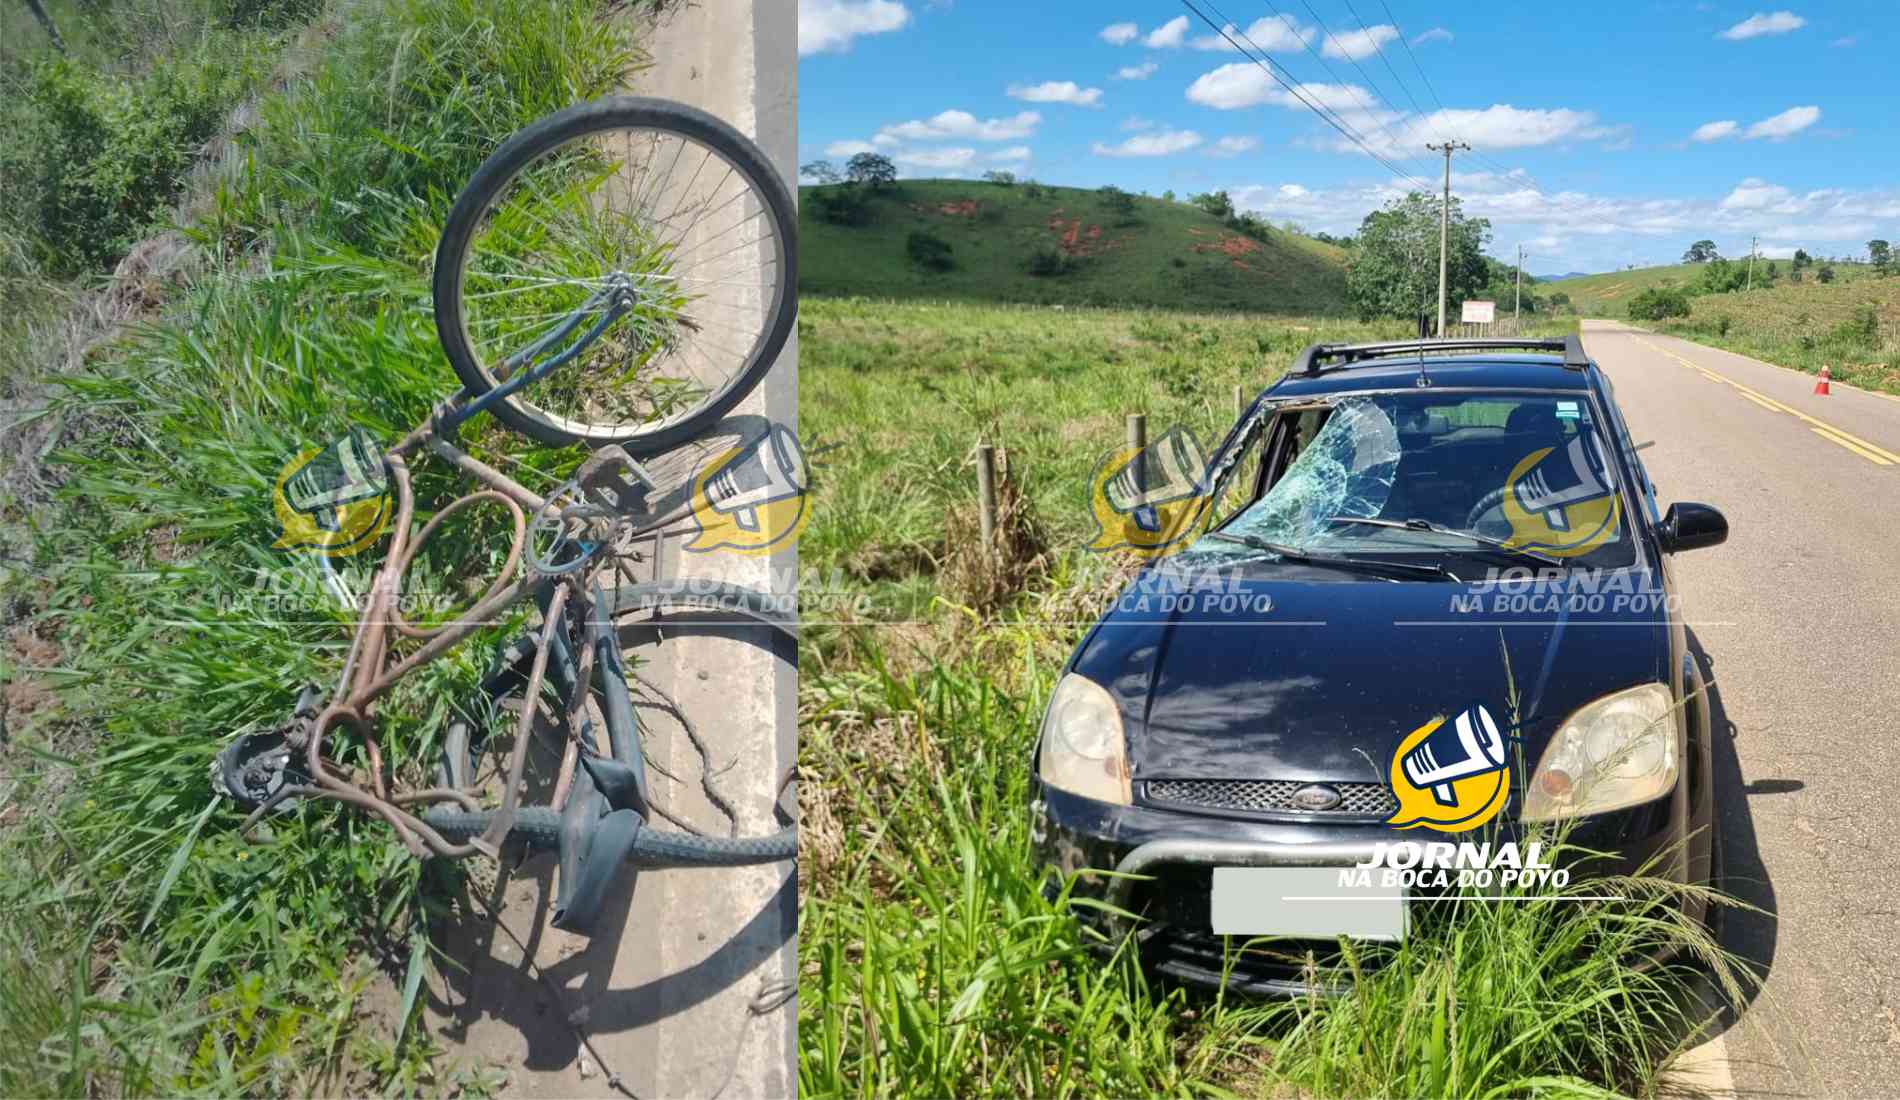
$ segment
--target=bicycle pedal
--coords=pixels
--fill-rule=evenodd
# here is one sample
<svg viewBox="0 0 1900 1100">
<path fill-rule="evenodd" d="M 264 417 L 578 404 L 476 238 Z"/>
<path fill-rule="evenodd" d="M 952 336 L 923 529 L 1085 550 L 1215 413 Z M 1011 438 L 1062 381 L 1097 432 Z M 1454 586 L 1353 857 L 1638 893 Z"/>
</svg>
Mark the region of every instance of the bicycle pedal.
<svg viewBox="0 0 1900 1100">
<path fill-rule="evenodd" d="M 577 471 L 575 479 L 588 502 L 622 515 L 642 514 L 648 511 L 648 496 L 657 486 L 648 471 L 619 446 L 610 444 L 596 449 Z"/>
</svg>

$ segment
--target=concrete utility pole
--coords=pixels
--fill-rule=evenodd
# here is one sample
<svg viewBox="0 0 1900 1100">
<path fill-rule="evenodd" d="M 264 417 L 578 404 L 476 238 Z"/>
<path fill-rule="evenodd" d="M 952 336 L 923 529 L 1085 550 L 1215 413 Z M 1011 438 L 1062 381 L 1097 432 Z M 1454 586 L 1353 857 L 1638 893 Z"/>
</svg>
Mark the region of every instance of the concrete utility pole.
<svg viewBox="0 0 1900 1100">
<path fill-rule="evenodd" d="M 1449 141 L 1441 145 L 1427 144 L 1428 151 L 1443 151 L 1445 160 L 1444 177 L 1444 196 L 1441 211 L 1441 252 L 1439 270 L 1439 292 L 1437 336 L 1442 339 L 1445 335 L 1448 283 L 1447 284 L 1448 227 L 1450 192 L 1450 172 L 1451 158 L 1454 151 L 1469 151 L 1471 147 L 1463 143 Z"/>
<path fill-rule="evenodd" d="M 1751 250 L 1747 281 L 1747 289 L 1752 291 L 1752 273 L 1754 265 L 1758 243 L 1758 236 L 1751 238 Z"/>
<path fill-rule="evenodd" d="M 1517 256 L 1516 287 L 1514 299 L 1514 336 L 1521 330 L 1521 292 L 1524 254 L 1522 244 L 1517 247 Z"/>
</svg>

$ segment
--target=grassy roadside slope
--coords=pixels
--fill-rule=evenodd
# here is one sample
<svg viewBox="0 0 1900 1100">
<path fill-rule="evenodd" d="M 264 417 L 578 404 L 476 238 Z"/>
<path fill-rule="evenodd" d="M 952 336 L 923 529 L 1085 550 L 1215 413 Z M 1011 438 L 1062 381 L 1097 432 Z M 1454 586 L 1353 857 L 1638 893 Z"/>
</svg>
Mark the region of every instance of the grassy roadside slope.
<svg viewBox="0 0 1900 1100">
<path fill-rule="evenodd" d="M 1870 275 L 1828 284 L 1808 282 L 1734 294 L 1692 297 L 1691 316 L 1652 323 L 1656 330 L 1809 373 L 1817 373 L 1823 364 L 1830 366 L 1833 379 L 1873 390 L 1900 394 L 1900 277 L 1877 278 Z"/>
<path fill-rule="evenodd" d="M 1676 264 L 1591 275 L 1565 280 L 1551 285 L 1552 289 L 1569 294 L 1578 314 L 1587 317 L 1621 318 L 1627 316 L 1628 300 L 1645 290 L 1662 287 L 1692 288 L 1699 283 L 1706 264 Z M 1873 276 L 1873 270 L 1867 265 L 1840 262 L 1833 264 L 1837 285 L 1852 283 Z M 1789 260 L 1777 261 L 1781 287 L 1788 287 Z M 1814 271 L 1808 270 L 1800 287 L 1816 285 Z M 1758 268 L 1765 267 L 1767 261 L 1757 260 Z M 1744 256 L 1739 262 L 1747 264 Z"/>
<path fill-rule="evenodd" d="M 8 697 L 29 691 L 38 706 L 12 720 L 0 868 L 0 1095 L 414 1093 L 488 1090 L 494 1078 L 439 1062 L 434 1038 L 372 1014 L 369 991 L 428 962 L 424 922 L 439 896 L 386 830 L 326 804 L 271 819 L 272 845 L 247 847 L 234 834 L 242 815 L 211 797 L 205 768 L 232 731 L 279 722 L 303 680 L 332 678 L 348 637 L 312 559 L 277 552 L 269 489 L 282 462 L 357 423 L 386 439 L 409 427 L 453 381 L 435 342 L 426 283 L 436 234 L 453 194 L 494 144 L 540 115 L 619 85 L 633 64 L 633 12 L 580 0 L 364 0 L 346 6 L 313 69 L 263 100 L 242 157 L 185 228 L 203 254 L 206 272 L 127 339 L 93 350 L 79 373 L 63 379 L 53 413 L 72 426 L 52 456 L 64 488 L 33 520 L 31 562 L 10 562 L 0 584 L 17 614 Z M 385 751 L 409 770 L 424 766 L 448 695 L 468 688 L 482 658 L 475 646 L 401 690 L 383 709 Z M 461 593 L 468 578 L 453 563 L 469 545 L 492 546 L 500 517 L 477 512 L 438 543 L 448 560 L 421 561 L 412 588 Z M 576 460 L 483 431 L 475 450 L 533 481 Z M 417 478 L 418 513 L 446 501 L 454 483 L 438 473 Z M 344 584 L 361 593 L 374 562 L 355 558 L 340 567 Z M 459 563 L 481 577 L 496 561 Z"/>
<path fill-rule="evenodd" d="M 870 197 L 868 225 L 836 225 L 822 217 L 823 200 L 846 185 L 800 187 L 800 291 L 812 295 L 1163 308 L 1199 312 L 1242 311 L 1285 315 L 1346 314 L 1344 251 L 1296 234 L 1273 229 L 1263 242 L 1240 236 L 1203 211 L 1183 203 L 1133 195 L 1131 210 L 1115 211 L 1096 190 L 1021 184 L 1009 187 L 957 180 L 905 180 Z M 906 250 L 911 233 L 931 232 L 951 246 L 952 270 L 931 272 L 911 261 Z M 1063 274 L 1032 275 L 1027 267 L 1035 252 L 1058 250 L 1073 258 L 1073 269 Z"/>
</svg>

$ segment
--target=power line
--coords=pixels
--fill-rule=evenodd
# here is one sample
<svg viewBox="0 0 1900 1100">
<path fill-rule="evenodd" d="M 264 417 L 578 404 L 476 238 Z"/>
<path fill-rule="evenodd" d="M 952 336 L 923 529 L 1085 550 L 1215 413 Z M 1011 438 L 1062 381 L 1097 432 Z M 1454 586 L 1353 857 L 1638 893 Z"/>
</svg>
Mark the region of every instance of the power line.
<svg viewBox="0 0 1900 1100">
<path fill-rule="evenodd" d="M 1376 117 L 1377 111 L 1353 85 L 1342 77 L 1324 58 L 1321 53 L 1315 51 L 1307 37 L 1299 32 L 1296 20 L 1291 20 L 1269 0 L 1265 0 L 1267 6 L 1290 34 L 1300 41 L 1306 52 L 1317 60 L 1334 82 L 1353 96 L 1365 110 L 1368 118 L 1378 129 L 1378 133 L 1395 149 L 1403 148 L 1404 144 L 1396 139 Z M 1382 103 L 1390 98 L 1377 85 L 1356 59 L 1352 59 L 1333 33 L 1308 0 L 1301 0 L 1317 29 L 1351 61 L 1379 97 Z M 1414 154 L 1406 158 L 1407 168 L 1416 167 L 1418 157 Z"/>
<path fill-rule="evenodd" d="M 1231 45 L 1271 77 L 1290 94 L 1367 155 L 1397 177 L 1415 187 L 1424 186 L 1419 179 L 1398 167 L 1370 147 L 1363 138 L 1341 119 L 1307 97 L 1296 84 L 1290 83 L 1245 32 L 1238 32 L 1259 56 L 1242 46 L 1226 28 L 1235 24 L 1209 2 L 1206 6 L 1220 19 L 1218 23 L 1199 8 L 1194 0 L 1182 0 L 1184 6 Z"/>
</svg>

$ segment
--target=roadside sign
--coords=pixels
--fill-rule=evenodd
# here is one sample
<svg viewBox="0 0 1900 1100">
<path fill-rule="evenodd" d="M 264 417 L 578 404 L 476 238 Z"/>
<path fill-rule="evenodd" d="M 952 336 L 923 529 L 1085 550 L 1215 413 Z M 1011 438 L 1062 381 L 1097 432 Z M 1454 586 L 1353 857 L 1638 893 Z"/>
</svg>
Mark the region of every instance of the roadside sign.
<svg viewBox="0 0 1900 1100">
<path fill-rule="evenodd" d="M 1492 324 L 1495 320 L 1495 303 L 1491 301 L 1467 300 L 1462 303 L 1461 323 Z"/>
</svg>

